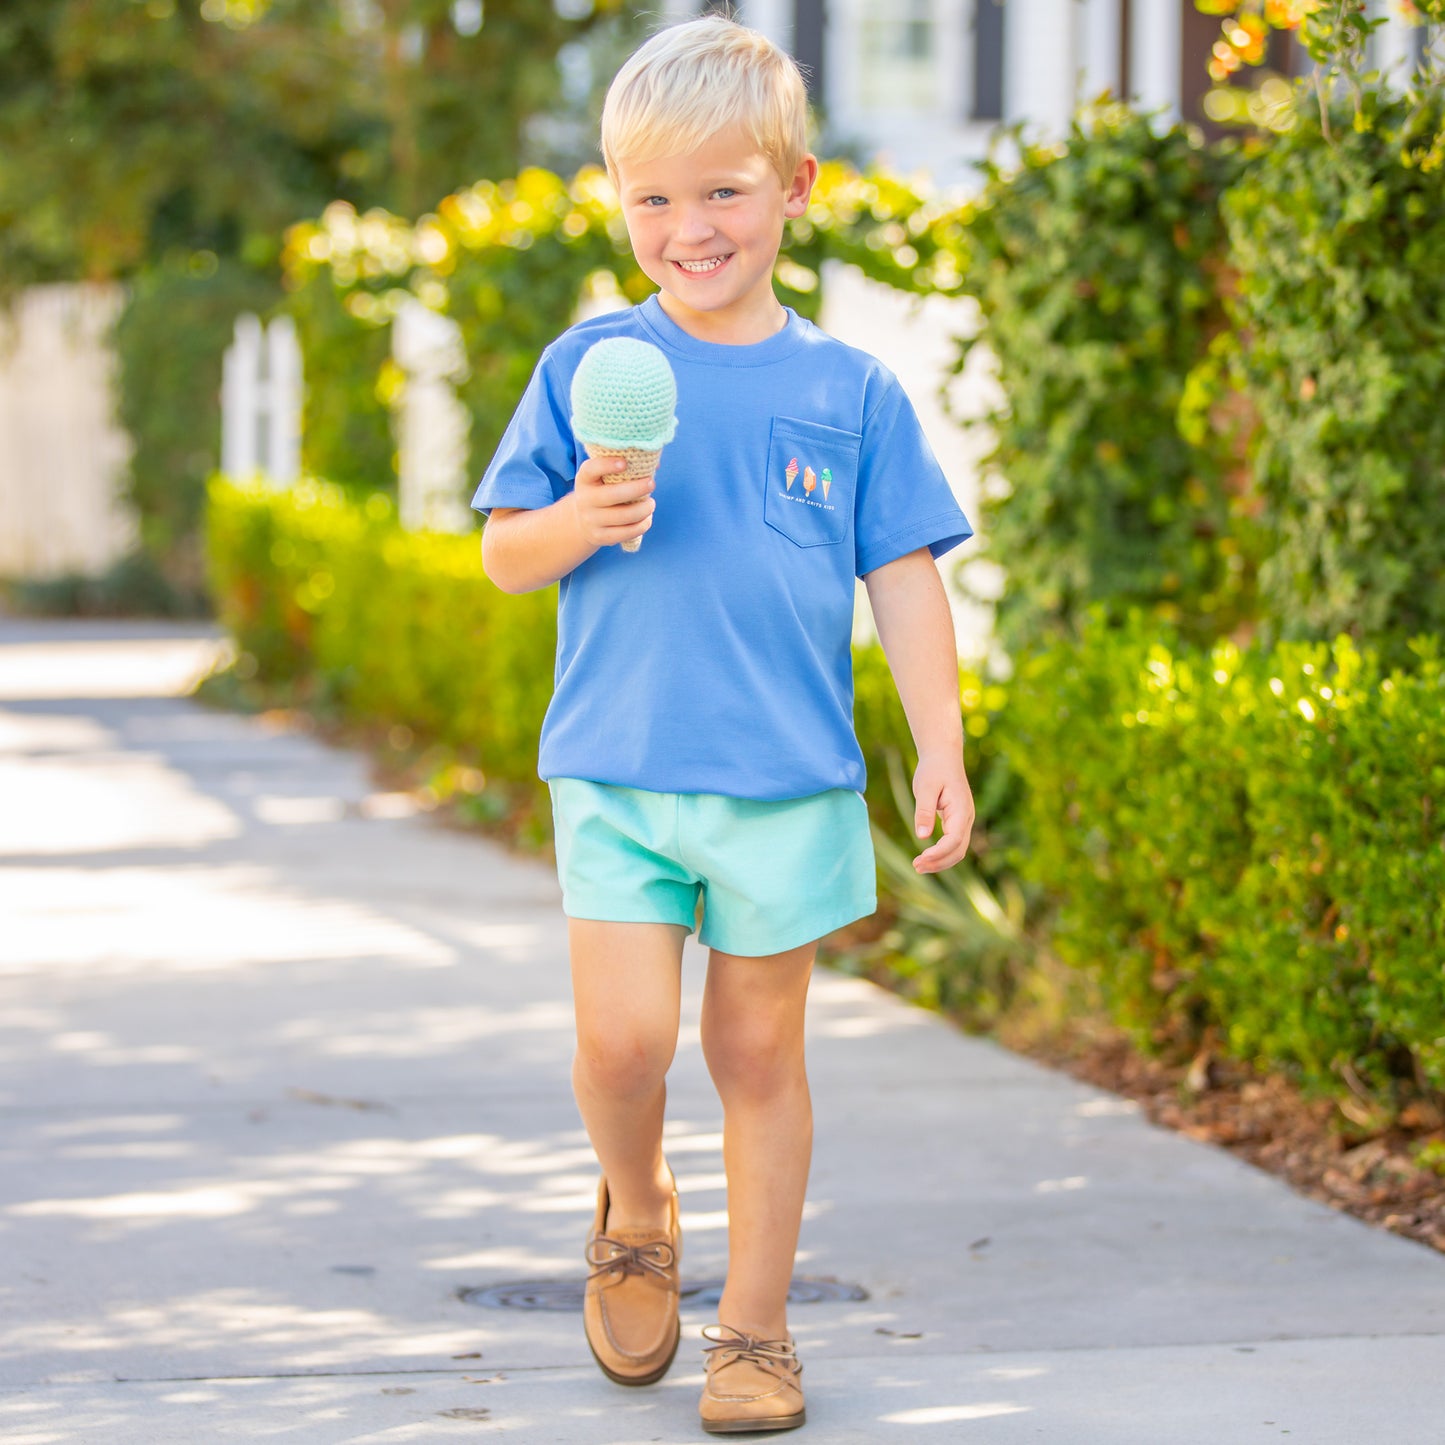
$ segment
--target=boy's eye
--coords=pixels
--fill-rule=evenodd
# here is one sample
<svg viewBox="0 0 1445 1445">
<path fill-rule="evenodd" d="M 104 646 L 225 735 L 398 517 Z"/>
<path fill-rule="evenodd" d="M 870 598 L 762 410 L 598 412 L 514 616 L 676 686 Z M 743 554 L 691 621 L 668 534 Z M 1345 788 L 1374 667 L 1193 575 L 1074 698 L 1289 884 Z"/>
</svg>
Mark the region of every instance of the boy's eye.
<svg viewBox="0 0 1445 1445">
<path fill-rule="evenodd" d="M 729 187 L 722 187 L 714 191 L 713 196 L 724 199 L 731 198 L 737 194 L 736 189 Z"/>
<path fill-rule="evenodd" d="M 642 205 L 645 207 L 651 207 L 662 206 L 667 204 L 666 198 L 661 196 L 654 195 L 643 198 Z"/>
</svg>

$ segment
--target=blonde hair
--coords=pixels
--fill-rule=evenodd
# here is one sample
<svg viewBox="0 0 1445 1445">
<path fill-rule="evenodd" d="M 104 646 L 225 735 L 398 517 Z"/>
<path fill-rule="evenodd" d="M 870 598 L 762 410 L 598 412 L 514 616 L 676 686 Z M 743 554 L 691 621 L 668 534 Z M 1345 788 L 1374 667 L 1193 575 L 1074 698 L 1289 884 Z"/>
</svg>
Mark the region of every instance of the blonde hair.
<svg viewBox="0 0 1445 1445">
<path fill-rule="evenodd" d="M 608 90 L 601 121 L 601 147 L 609 174 L 616 183 L 619 162 L 652 160 L 694 151 L 720 130 L 740 124 L 786 185 L 807 150 L 807 95 L 797 63 L 763 35 L 721 16 L 712 15 L 664 29 L 645 42 L 622 66 Z"/>
</svg>

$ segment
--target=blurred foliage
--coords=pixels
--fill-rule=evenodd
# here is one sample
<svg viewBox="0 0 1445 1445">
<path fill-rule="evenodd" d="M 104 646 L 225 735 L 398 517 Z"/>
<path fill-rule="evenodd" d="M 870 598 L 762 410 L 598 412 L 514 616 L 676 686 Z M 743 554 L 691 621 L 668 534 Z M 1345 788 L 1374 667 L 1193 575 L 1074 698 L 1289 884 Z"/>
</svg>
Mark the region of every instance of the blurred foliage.
<svg viewBox="0 0 1445 1445">
<path fill-rule="evenodd" d="M 970 666 L 959 666 L 959 691 L 976 817 L 967 861 L 947 874 L 919 876 L 911 866 L 920 844 L 913 831 L 914 805 L 904 779 L 912 774 L 918 756 L 882 646 L 875 643 L 853 649 L 854 721 L 867 772 L 866 798 L 875 842 L 886 931 L 877 941 L 854 951 L 854 965 L 887 971 L 891 985 L 928 1007 L 945 1008 L 971 1027 L 986 1027 L 1009 1001 L 1027 956 L 1019 934 L 1024 911 L 1011 852 L 1016 844 L 1020 786 L 998 734 L 998 720 L 1006 707 L 1006 689 Z"/>
<path fill-rule="evenodd" d="M 0 582 L 0 603 L 6 611 L 33 616 L 125 618 L 144 617 L 199 617 L 209 612 L 209 595 L 190 589 L 183 592 L 161 569 L 151 553 L 137 547 L 100 573 L 68 573 L 44 579 Z"/>
<path fill-rule="evenodd" d="M 1230 383 L 1246 393 L 1259 419 L 1253 470 L 1266 558 L 1260 572 L 1260 615 L 1272 636 L 1324 638 L 1345 630 L 1403 657 L 1405 637 L 1445 626 L 1445 337 L 1445 184 L 1411 157 L 1445 126 L 1445 86 L 1414 95 L 1379 95 L 1368 128 L 1339 123 L 1331 146 L 1308 109 L 1224 199 L 1236 281 L 1229 300 L 1233 331 Z"/>
<path fill-rule="evenodd" d="M 176 250 L 241 255 L 248 241 L 274 257 L 276 235 L 318 198 L 346 192 L 348 180 L 341 158 L 363 141 L 363 91 L 357 83 L 357 41 L 340 22 L 340 7 L 277 3 L 260 22 L 240 28 L 206 20 L 197 4 L 123 0 L 10 0 L 0 12 L 0 273 L 4 288 L 38 281 L 127 277 Z"/>
<path fill-rule="evenodd" d="M 613 187 L 600 167 L 584 167 L 570 182 L 536 167 L 503 181 L 484 180 L 451 194 L 415 223 L 379 207 L 361 213 L 343 201 L 288 230 L 283 258 L 290 311 L 298 322 L 310 385 L 303 443 L 305 464 L 319 474 L 385 488 L 395 483 L 392 449 L 376 420 L 396 397 L 401 379 L 389 357 L 385 334 L 402 303 L 414 297 L 458 324 L 469 365 L 456 390 L 470 417 L 471 472 L 484 468 L 545 346 L 571 322 L 580 301 L 638 302 L 655 289 L 633 260 Z M 839 162 L 824 163 L 808 216 L 790 223 L 774 275 L 778 294 L 802 314 L 816 317 L 821 301 L 820 268 L 826 259 L 851 261 L 875 279 L 916 291 L 957 289 L 960 280 L 943 203 L 886 174 L 862 175 Z"/>
<path fill-rule="evenodd" d="M 205 478 L 213 469 L 220 450 L 220 392 L 223 353 L 231 341 L 236 314 L 245 311 L 266 312 L 281 293 L 275 280 L 231 257 L 221 258 L 209 253 L 172 252 L 168 259 L 136 275 L 130 282 L 130 299 L 114 326 L 113 341 L 122 382 L 117 399 L 117 419 L 134 443 L 127 475 L 127 493 L 139 516 L 143 551 L 177 594 L 199 610 L 205 599 L 205 570 L 201 553 L 201 526 Z"/>
<path fill-rule="evenodd" d="M 391 356 L 392 340 L 389 327 L 361 320 L 341 292 L 333 288 L 311 287 L 285 300 L 284 307 L 296 321 L 305 378 L 301 432 L 301 465 L 305 472 L 326 478 L 360 494 L 395 487 L 397 446 L 392 417 L 402 378 Z"/>
<path fill-rule="evenodd" d="M 575 19 L 532 0 L 491 0 L 473 11 L 445 0 L 320 0 L 201 0 L 7 0 L 0 19 L 0 280 L 7 287 L 44 280 L 124 277 L 179 250 L 207 250 L 272 266 L 283 227 L 336 198 L 415 213 L 467 177 L 515 170 L 525 121 L 556 96 L 558 48 L 606 21 L 625 19 L 621 0 L 597 0 Z"/>
<path fill-rule="evenodd" d="M 508 597 L 486 581 L 475 538 L 404 531 L 398 524 L 392 499 L 378 493 L 359 503 L 333 484 L 307 482 L 286 490 L 217 480 L 210 487 L 206 544 L 218 616 L 237 641 L 240 674 L 292 686 L 304 701 L 321 704 L 352 720 L 385 723 L 454 750 L 459 762 L 480 772 L 479 791 L 494 783 L 544 819 L 546 798 L 535 777 L 537 740 L 551 690 L 555 629 L 555 593 Z"/>
<path fill-rule="evenodd" d="M 1090 627 L 1083 645 L 1066 641 L 1030 659 L 1012 686 L 1002 741 L 1025 785 L 1023 874 L 1058 902 L 1051 942 L 1061 957 L 1096 976 L 1114 1017 L 1148 1048 L 1185 1057 L 1204 1042 L 1264 1069 L 1284 1068 L 1312 1090 L 1342 1098 L 1345 1110 L 1393 1112 L 1418 1089 L 1445 1090 L 1445 996 L 1439 961 L 1445 950 L 1445 852 L 1439 845 L 1445 800 L 1445 680 L 1434 648 L 1420 645 L 1411 670 L 1386 673 L 1376 655 L 1349 640 L 1242 650 L 1225 642 L 1208 651 L 1179 642 L 1153 620 L 1137 618 L 1120 628 Z"/>
<path fill-rule="evenodd" d="M 308 374 L 317 379 L 309 390 L 315 413 L 345 421 L 358 406 L 386 406 L 396 395 L 400 379 L 389 356 L 389 325 L 403 302 L 414 297 L 450 316 L 461 329 L 469 367 L 456 390 L 470 413 L 473 459 L 489 457 L 545 345 L 568 324 L 588 277 L 599 270 L 624 280 L 637 300 L 652 289 L 634 266 L 624 240 L 607 227 L 616 215 L 602 171 L 584 171 L 570 188 L 550 172 L 532 169 L 505 183 L 482 182 L 447 197 L 416 224 L 378 208 L 361 215 L 344 203 L 330 205 L 317 221 L 299 224 L 288 233 L 285 257 L 288 309 L 298 322 Z M 339 451 L 325 423 L 304 435 L 306 464 L 334 476 L 328 456 Z M 365 477 L 373 488 L 395 484 L 389 445 L 383 470 L 375 448 Z"/>
<path fill-rule="evenodd" d="M 1366 0 L 1194 0 L 1200 13 L 1223 16 L 1220 33 L 1206 66 L 1217 88 L 1205 99 L 1205 111 L 1215 120 L 1253 123 L 1276 131 L 1292 128 L 1306 93 L 1313 95 L 1322 136 L 1332 144 L 1337 130 L 1329 111 L 1342 92 L 1349 98 L 1351 127 L 1369 128 L 1386 76 L 1369 68 L 1371 38 L 1390 18 Z M 1314 72 L 1294 87 L 1275 77 L 1255 92 L 1229 83 L 1246 69 L 1266 64 L 1270 31 L 1295 31 Z M 1427 34 L 1420 63 L 1388 79 L 1399 89 L 1428 87 L 1440 81 L 1442 56 Z M 1392 0 L 1396 16 L 1414 27 L 1445 23 L 1445 0 Z M 1431 140 L 1435 167 L 1445 160 L 1445 127 L 1437 127 Z"/>
<path fill-rule="evenodd" d="M 984 421 L 995 437 L 980 530 L 1009 579 L 998 613 L 999 636 L 1016 653 L 1072 630 L 1087 609 L 1099 604 L 1114 615 L 1143 606 L 1203 637 L 1225 633 L 1249 612 L 1252 579 L 1235 429 L 1223 424 L 1180 429 L 1192 373 L 1226 323 L 1220 294 L 1227 261 L 1218 197 L 1245 169 L 1240 151 L 1229 145 L 1207 147 L 1186 127 L 1163 128 L 1122 105 L 1103 104 L 1081 114 L 1063 145 L 1023 145 L 1012 169 L 990 159 L 983 193 L 960 214 L 962 286 L 979 300 L 984 325 L 961 345 L 960 369 L 975 346 L 986 346 L 996 363 L 1004 400 Z"/>
<path fill-rule="evenodd" d="M 525 128 L 535 111 L 553 106 L 559 83 L 556 56 L 563 45 L 611 28 L 630 35 L 636 24 L 620 0 L 559 8 L 520 0 L 455 5 L 442 0 L 9 0 L 0 11 L 0 297 L 20 286 L 58 280 L 119 279 L 130 282 L 130 305 L 118 324 L 118 414 L 136 444 L 130 479 L 146 547 L 180 596 L 194 595 L 200 576 L 197 523 L 206 476 L 218 454 L 220 357 L 239 310 L 265 311 L 280 299 L 278 259 L 286 226 L 332 202 L 416 212 L 469 176 L 515 171 Z M 371 389 L 339 395 L 323 387 L 307 414 L 321 459 L 336 476 L 388 474 L 391 449 L 385 400 Z M 332 319 L 309 336 L 313 364 L 327 365 L 329 346 L 360 349 L 379 366 L 386 338 L 361 336 Z"/>
</svg>

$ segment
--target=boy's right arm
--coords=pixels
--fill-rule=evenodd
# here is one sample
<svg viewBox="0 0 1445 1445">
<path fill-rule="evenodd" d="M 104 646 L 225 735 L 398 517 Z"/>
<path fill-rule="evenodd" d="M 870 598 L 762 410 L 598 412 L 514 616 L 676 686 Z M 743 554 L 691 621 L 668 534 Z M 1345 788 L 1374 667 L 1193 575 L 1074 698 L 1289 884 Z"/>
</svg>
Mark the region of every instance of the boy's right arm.
<svg viewBox="0 0 1445 1445">
<path fill-rule="evenodd" d="M 642 536 L 652 525 L 654 478 L 646 477 L 615 484 L 606 479 L 626 466 L 622 458 L 588 458 L 579 468 L 572 492 L 550 506 L 534 509 L 495 508 L 491 512 L 482 534 L 483 565 L 489 579 L 504 592 L 521 593 L 544 588 L 572 571 L 601 548 Z"/>
</svg>

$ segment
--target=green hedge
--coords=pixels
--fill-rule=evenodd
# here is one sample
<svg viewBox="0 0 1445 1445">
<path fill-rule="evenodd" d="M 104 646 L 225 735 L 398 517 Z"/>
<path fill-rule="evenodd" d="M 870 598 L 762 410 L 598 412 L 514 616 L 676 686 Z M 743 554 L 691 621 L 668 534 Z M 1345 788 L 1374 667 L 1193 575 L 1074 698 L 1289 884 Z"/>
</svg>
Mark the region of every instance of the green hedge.
<svg viewBox="0 0 1445 1445">
<path fill-rule="evenodd" d="M 1433 650 L 1423 649 L 1412 670 L 1385 673 L 1376 657 L 1347 640 L 1243 652 L 1227 643 L 1209 652 L 1167 643 L 1138 622 L 1120 633 L 1090 632 L 1081 645 L 1062 645 L 1031 660 L 1013 686 L 1003 742 L 1025 784 L 1026 874 L 1060 902 L 1051 942 L 1061 957 L 1096 974 L 1115 1017 L 1151 1048 L 1212 1038 L 1223 1051 L 1265 1068 L 1285 1067 L 1312 1089 L 1365 1096 L 1390 1109 L 1413 1087 L 1445 1088 L 1445 679 Z"/>
<path fill-rule="evenodd" d="M 482 571 L 479 537 L 407 532 L 397 524 L 391 499 L 379 493 L 360 503 L 335 484 L 308 482 L 288 491 L 218 478 L 210 486 L 207 537 L 212 586 L 219 618 L 235 638 L 245 673 L 271 684 L 289 684 L 355 720 L 403 725 L 421 742 L 442 744 L 518 802 L 541 802 L 535 769 L 541 722 L 551 694 L 555 638 L 555 588 L 518 596 L 501 593 Z M 888 784 L 890 756 L 913 766 L 912 740 L 881 649 L 873 645 L 855 650 L 856 716 L 870 779 L 868 802 L 874 823 L 912 845 L 910 814 L 902 820 Z M 960 676 L 974 787 L 991 805 L 996 827 L 1014 800 L 989 722 L 1001 704 L 1002 692 L 965 668 Z M 1002 850 L 982 838 L 983 867 L 1002 866 Z M 545 833 L 546 808 L 533 821 Z"/>
<path fill-rule="evenodd" d="M 127 464 L 126 493 L 140 520 L 140 542 L 151 567 L 136 566 L 135 571 L 161 572 L 178 601 L 203 612 L 206 604 L 201 532 L 206 480 L 220 451 L 222 362 L 238 312 L 269 310 L 280 297 L 279 283 L 236 261 L 201 253 L 192 257 L 174 255 L 146 271 L 130 284 L 126 304 L 111 333 L 116 360 L 116 419 L 134 445 Z"/>
<path fill-rule="evenodd" d="M 907 727 L 880 648 L 855 648 L 856 719 L 869 770 L 868 805 L 883 839 L 881 884 L 895 927 L 878 961 L 911 993 L 987 1028 L 1008 1005 L 1027 969 L 1023 898 L 1055 900 L 1047 946 L 1095 979 L 1112 1015 L 1149 1049 L 1213 1046 L 1265 1069 L 1286 1068 L 1310 1087 L 1393 1111 L 1415 1086 L 1445 1091 L 1445 827 L 1445 675 L 1435 654 L 1423 646 L 1411 670 L 1390 672 L 1352 643 L 1283 645 L 1275 652 L 1159 641 L 1156 622 L 1094 628 L 1027 661 L 1008 691 L 961 673 L 964 716 L 980 819 L 973 862 L 958 879 L 917 879 L 905 859 L 916 849 L 889 782 L 913 762 Z M 359 505 L 336 486 L 312 483 L 284 492 L 218 480 L 211 485 L 208 542 L 217 607 L 240 648 L 242 670 L 324 700 L 352 719 L 408 728 L 420 743 L 438 743 L 546 834 L 545 796 L 535 779 L 536 742 L 551 688 L 556 592 L 504 595 L 484 578 L 477 537 L 405 533 L 381 494 Z"/>
<path fill-rule="evenodd" d="M 1226 242 L 1218 198 L 1246 167 L 1235 145 L 1205 146 L 1191 127 L 1160 128 L 1127 106 L 1107 103 L 1080 113 L 1063 145 L 1023 145 L 1007 169 L 990 160 L 982 193 L 959 212 L 962 289 L 978 299 L 983 326 L 961 345 L 960 368 L 975 345 L 988 348 L 1003 395 L 985 419 L 995 441 L 984 465 L 991 482 L 982 495 L 980 531 L 1008 578 L 996 619 L 1002 642 L 1015 653 L 1072 631 L 1091 607 L 1150 609 L 1208 639 L 1227 633 L 1249 607 L 1250 578 L 1240 543 L 1237 500 L 1229 483 L 1238 444 L 1229 429 L 1180 418 L 1193 373 L 1227 323 L 1217 283 Z"/>
<path fill-rule="evenodd" d="M 210 487 L 207 540 L 216 610 L 242 652 L 243 671 L 272 683 L 304 684 L 309 697 L 331 704 L 351 719 L 405 726 L 423 740 L 444 745 L 507 788 L 525 790 L 535 777 L 536 740 L 551 690 L 556 598 L 549 592 L 504 598 L 483 576 L 478 537 L 405 532 L 396 522 L 390 499 L 378 493 L 359 505 L 335 485 L 310 482 L 287 491 L 216 481 Z"/>
<path fill-rule="evenodd" d="M 1225 196 L 1223 205 L 1237 281 L 1230 303 L 1237 377 L 1259 416 L 1254 476 L 1263 530 L 1259 614 L 1273 637 L 1320 638 L 1346 631 L 1405 656 L 1403 638 L 1445 628 L 1445 404 L 1445 180 L 1419 156 L 1432 137 L 1445 133 L 1445 86 L 1438 84 L 1415 95 L 1376 94 L 1372 124 L 1354 127 L 1343 112 L 1335 117 L 1333 145 L 1324 142 L 1319 111 L 1303 108 L 1297 122 Z"/>
</svg>

